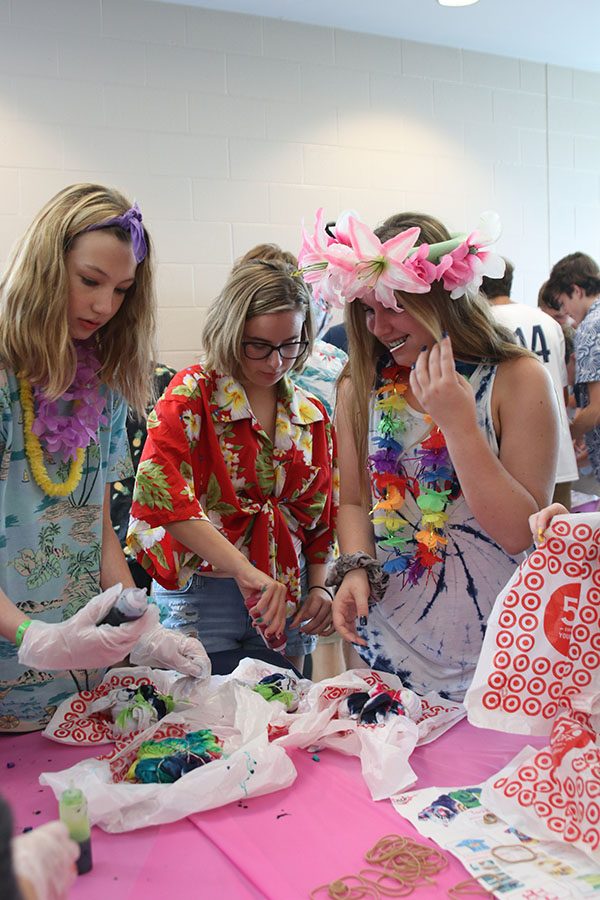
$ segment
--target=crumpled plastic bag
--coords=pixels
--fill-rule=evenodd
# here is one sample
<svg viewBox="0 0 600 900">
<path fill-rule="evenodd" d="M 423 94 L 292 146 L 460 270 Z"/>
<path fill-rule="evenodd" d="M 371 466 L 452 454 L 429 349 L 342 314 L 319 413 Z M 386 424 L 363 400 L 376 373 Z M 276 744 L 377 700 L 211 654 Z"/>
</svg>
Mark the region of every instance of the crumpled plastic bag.
<svg viewBox="0 0 600 900">
<path fill-rule="evenodd" d="M 317 683 L 298 681 L 299 703 L 297 712 L 287 712 L 282 704 L 268 703 L 275 710 L 268 727 L 272 740 L 283 747 L 331 749 L 360 758 L 362 773 L 373 799 L 385 799 L 403 790 L 417 779 L 408 761 L 415 746 L 432 741 L 466 715 L 462 705 L 445 700 L 433 691 L 420 699 L 411 691 L 404 692 L 405 706 L 415 709 L 418 702 L 420 709 L 413 720 L 410 716 L 390 714 L 377 723 L 367 724 L 344 714 L 344 703 L 351 694 L 379 691 L 403 692 L 404 688 L 399 678 L 391 674 L 365 669 L 356 669 Z M 230 676 L 251 686 L 270 673 L 287 671 L 246 658 Z"/>
<path fill-rule="evenodd" d="M 585 852 L 595 863 L 600 864 L 600 738 L 594 730 L 580 723 L 568 715 L 558 715 L 554 723 L 549 746 L 537 751 L 527 746 L 502 770 L 487 781 L 483 787 L 481 803 L 512 826 L 540 840 L 560 840 Z"/>
<path fill-rule="evenodd" d="M 152 684 L 161 694 L 170 694 L 175 700 L 174 712 L 180 711 L 198 702 L 208 688 L 208 682 L 181 675 L 177 672 L 145 667 L 123 667 L 109 670 L 99 685 L 93 690 L 79 692 L 69 697 L 61 703 L 43 732 L 43 736 L 60 743 L 79 745 L 98 745 L 128 738 L 120 729 L 114 728 L 111 716 L 105 708 L 110 692 L 120 688 L 135 688 L 145 684 Z M 132 728 L 129 737 L 139 733 L 139 728 Z"/>
<path fill-rule="evenodd" d="M 109 832 L 122 832 L 178 820 L 191 814 L 222 806 L 231 802 L 276 791 L 292 784 L 296 777 L 296 770 L 283 748 L 269 742 L 267 729 L 273 711 L 261 697 L 234 681 L 228 681 L 205 692 L 194 707 L 170 713 L 156 724 L 127 742 L 120 742 L 108 757 L 85 760 L 63 771 L 41 773 L 40 783 L 50 786 L 56 797 L 74 783 L 87 797 L 90 822 Z M 172 784 L 136 784 L 122 781 L 136 756 L 138 747 L 146 740 L 181 736 L 203 728 L 210 728 L 223 744 L 223 757 L 185 774 Z"/>
</svg>

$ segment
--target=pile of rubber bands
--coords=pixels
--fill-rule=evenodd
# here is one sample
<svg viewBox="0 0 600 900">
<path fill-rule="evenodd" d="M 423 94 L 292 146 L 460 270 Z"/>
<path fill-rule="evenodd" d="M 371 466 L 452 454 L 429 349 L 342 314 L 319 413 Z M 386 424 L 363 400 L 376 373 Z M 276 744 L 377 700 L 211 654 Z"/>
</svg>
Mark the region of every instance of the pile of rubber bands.
<svg viewBox="0 0 600 900">
<path fill-rule="evenodd" d="M 369 868 L 362 869 L 356 874 L 343 876 L 330 883 L 321 885 L 311 891 L 310 898 L 323 896 L 338 900 L 361 900 L 365 898 L 406 897 L 419 888 L 436 885 L 434 877 L 448 865 L 448 858 L 440 850 L 399 835 L 387 835 L 379 840 L 364 856 Z M 449 892 L 450 897 L 471 896 L 489 896 L 489 892 L 474 880 L 470 879 L 451 888 Z"/>
</svg>

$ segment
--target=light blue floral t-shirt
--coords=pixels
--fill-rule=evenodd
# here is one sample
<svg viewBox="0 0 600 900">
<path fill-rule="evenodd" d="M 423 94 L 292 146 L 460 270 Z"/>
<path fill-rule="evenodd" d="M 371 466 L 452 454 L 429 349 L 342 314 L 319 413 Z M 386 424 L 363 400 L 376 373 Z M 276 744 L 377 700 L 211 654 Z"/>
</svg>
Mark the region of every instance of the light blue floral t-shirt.
<svg viewBox="0 0 600 900">
<path fill-rule="evenodd" d="M 121 397 L 104 387 L 106 402 L 104 411 L 107 421 L 98 428 L 98 443 L 91 443 L 87 449 L 82 478 L 72 494 L 64 498 L 50 498 L 35 483 L 24 451 L 23 418 L 17 381 L 11 371 L 0 368 L 0 586 L 26 615 L 54 623 L 67 619 L 100 591 L 100 571 L 103 503 L 105 485 L 132 475 L 125 425 L 127 408 Z M 0 637 L 0 731 L 31 731 L 43 728 L 61 701 L 78 690 L 95 686 L 103 675 L 100 670 L 88 670 L 44 672 L 26 668 L 18 663 L 16 647 Z M 65 480 L 69 465 L 45 455 L 44 460 L 50 478 L 56 482 Z"/>
<path fill-rule="evenodd" d="M 293 381 L 307 393 L 314 395 L 323 402 L 330 417 L 333 417 L 335 402 L 336 383 L 346 363 L 348 358 L 346 353 L 333 345 L 321 340 L 316 340 L 313 347 L 313 351 L 301 372 L 293 372 L 289 374 Z"/>
<path fill-rule="evenodd" d="M 594 303 L 576 330 L 574 343 L 576 364 L 575 379 L 575 394 L 578 407 L 583 408 L 589 404 L 589 393 L 588 384 L 600 381 L 600 297 Z M 600 424 L 585 434 L 585 441 L 588 452 L 589 460 L 596 478 L 600 480 Z"/>
</svg>

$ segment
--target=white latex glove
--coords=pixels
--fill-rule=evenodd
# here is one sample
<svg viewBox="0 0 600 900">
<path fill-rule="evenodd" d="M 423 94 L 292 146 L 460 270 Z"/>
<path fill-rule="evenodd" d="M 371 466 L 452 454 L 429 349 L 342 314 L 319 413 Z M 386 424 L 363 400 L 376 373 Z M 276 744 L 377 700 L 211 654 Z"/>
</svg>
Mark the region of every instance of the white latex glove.
<svg viewBox="0 0 600 900">
<path fill-rule="evenodd" d="M 73 616 L 61 623 L 52 623 L 36 620 L 26 629 L 18 653 L 20 664 L 42 670 L 63 669 L 91 669 L 105 667 L 124 659 L 143 633 L 156 627 L 159 613 L 156 606 L 149 606 L 143 616 L 136 620 L 119 626 L 97 625 L 107 614 L 121 592 L 123 585 L 117 584 L 93 598 Z"/>
<path fill-rule="evenodd" d="M 158 625 L 154 629 L 142 635 L 130 654 L 130 660 L 132 664 L 171 669 L 198 679 L 204 679 L 209 677 L 211 673 L 211 665 L 210 660 L 201 642 L 180 632 L 168 629 Z"/>
<path fill-rule="evenodd" d="M 18 879 L 26 880 L 34 889 L 37 900 L 65 900 L 77 876 L 76 863 L 81 849 L 69 836 L 67 828 L 61 821 L 53 821 L 12 839 L 11 845 L 12 851 L 13 870 Z"/>
</svg>

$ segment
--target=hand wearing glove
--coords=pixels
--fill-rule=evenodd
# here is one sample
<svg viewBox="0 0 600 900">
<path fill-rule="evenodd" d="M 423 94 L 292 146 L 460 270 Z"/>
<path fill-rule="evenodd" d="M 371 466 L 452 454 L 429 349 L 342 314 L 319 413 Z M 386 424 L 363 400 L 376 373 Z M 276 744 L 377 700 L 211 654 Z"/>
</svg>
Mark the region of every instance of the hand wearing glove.
<svg viewBox="0 0 600 900">
<path fill-rule="evenodd" d="M 151 605 L 139 619 L 117 626 L 97 625 L 107 614 L 121 593 L 122 585 L 117 584 L 93 598 L 73 616 L 61 623 L 49 623 L 34 619 L 25 631 L 18 654 L 20 664 L 42 670 L 102 668 L 120 661 L 127 655 L 145 631 L 151 630 L 157 625 L 158 609 Z"/>
<path fill-rule="evenodd" d="M 65 900 L 77 876 L 76 863 L 81 849 L 69 836 L 67 828 L 62 822 L 54 821 L 41 826 L 32 831 L 13 838 L 12 843 L 13 870 L 17 879 L 27 887 L 32 886 L 36 900 Z"/>
<path fill-rule="evenodd" d="M 209 677 L 211 673 L 211 662 L 201 642 L 178 631 L 171 630 L 158 625 L 154 629 L 142 635 L 130 654 L 130 660 L 132 664 L 171 669 L 183 674 L 199 679 L 204 679 Z"/>
</svg>

